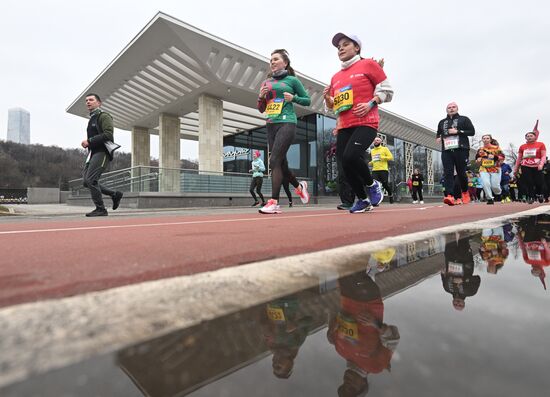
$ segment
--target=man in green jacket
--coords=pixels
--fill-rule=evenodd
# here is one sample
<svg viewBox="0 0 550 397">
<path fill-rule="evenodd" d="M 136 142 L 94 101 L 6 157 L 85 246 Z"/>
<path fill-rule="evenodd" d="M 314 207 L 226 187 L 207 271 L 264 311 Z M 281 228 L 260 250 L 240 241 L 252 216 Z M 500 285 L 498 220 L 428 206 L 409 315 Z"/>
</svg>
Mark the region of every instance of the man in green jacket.
<svg viewBox="0 0 550 397">
<path fill-rule="evenodd" d="M 113 142 L 113 120 L 111 115 L 100 108 L 101 104 L 101 100 L 97 94 L 91 93 L 86 96 L 85 101 L 87 107 L 90 113 L 90 119 L 87 128 L 87 139 L 83 140 L 81 144 L 83 148 L 88 149 L 88 154 L 83 173 L 83 182 L 84 186 L 90 189 L 92 199 L 96 207 L 92 212 L 86 214 L 87 217 L 104 216 L 109 215 L 103 203 L 102 193 L 109 196 L 113 199 L 113 210 L 117 209 L 120 203 L 123 193 L 119 191 L 114 191 L 99 184 L 99 180 L 103 172 L 108 166 L 112 159 L 113 153 L 117 146 Z"/>
</svg>

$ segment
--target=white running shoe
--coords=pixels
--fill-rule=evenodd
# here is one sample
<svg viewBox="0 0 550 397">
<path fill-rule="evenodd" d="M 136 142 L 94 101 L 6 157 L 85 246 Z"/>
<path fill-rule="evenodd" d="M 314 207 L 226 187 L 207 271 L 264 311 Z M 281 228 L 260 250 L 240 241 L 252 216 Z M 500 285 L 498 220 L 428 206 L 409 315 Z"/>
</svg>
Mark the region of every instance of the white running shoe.
<svg viewBox="0 0 550 397">
<path fill-rule="evenodd" d="M 416 204 L 419 202 L 417 200 L 413 200 L 412 203 L 412 204 Z"/>
<path fill-rule="evenodd" d="M 420 204 L 424 204 L 424 201 L 420 200 L 419 202 Z"/>
<path fill-rule="evenodd" d="M 308 186 L 307 182 L 305 181 L 298 182 L 300 183 L 301 189 L 297 188 L 295 188 L 295 192 L 300 198 L 303 204 L 307 204 L 310 200 L 310 196 L 307 190 Z"/>
<path fill-rule="evenodd" d="M 266 214 L 278 214 L 282 212 L 279 205 L 278 204 L 277 200 L 271 199 L 270 199 L 265 206 L 260 209 L 259 208 L 259 213 Z"/>
</svg>

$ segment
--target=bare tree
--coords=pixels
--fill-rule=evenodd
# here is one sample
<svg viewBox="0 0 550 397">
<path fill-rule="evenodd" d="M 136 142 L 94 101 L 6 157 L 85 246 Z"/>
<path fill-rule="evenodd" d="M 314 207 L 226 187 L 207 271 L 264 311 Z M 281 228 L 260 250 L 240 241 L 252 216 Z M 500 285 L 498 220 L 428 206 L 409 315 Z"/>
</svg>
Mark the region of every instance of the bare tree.
<svg viewBox="0 0 550 397">
<path fill-rule="evenodd" d="M 509 145 L 506 149 L 502 149 L 506 157 L 506 162 L 510 163 L 513 166 L 516 162 L 518 155 L 518 149 L 513 143 L 509 143 Z"/>
</svg>

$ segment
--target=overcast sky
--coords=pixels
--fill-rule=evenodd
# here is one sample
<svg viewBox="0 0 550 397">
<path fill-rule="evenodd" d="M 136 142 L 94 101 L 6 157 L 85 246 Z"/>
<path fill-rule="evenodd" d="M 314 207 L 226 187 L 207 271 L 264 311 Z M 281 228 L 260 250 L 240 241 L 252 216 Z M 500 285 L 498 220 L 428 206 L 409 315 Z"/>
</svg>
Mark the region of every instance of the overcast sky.
<svg viewBox="0 0 550 397">
<path fill-rule="evenodd" d="M 363 41 L 363 57 L 386 58 L 385 70 L 395 90 L 394 99 L 385 108 L 433 129 L 445 114 L 446 104 L 452 100 L 458 103 L 460 113 L 471 118 L 477 131 L 494 135 L 503 146 L 522 144 L 524 133 L 532 128 L 536 119 L 540 119 L 541 139 L 550 145 L 550 2 L 539 0 L 476 0 L 448 1 L 444 0 L 340 1 L 328 0 L 284 2 L 250 1 L 193 1 L 157 0 L 146 3 L 123 0 L 86 2 L 70 0 L 3 0 L 1 13 L 0 42 L 3 55 L 0 65 L 0 139 L 6 140 L 8 108 L 21 107 L 31 112 L 31 143 L 76 148 L 85 136 L 86 120 L 64 112 L 68 106 L 159 11 L 267 57 L 274 48 L 287 48 L 294 69 L 326 83 L 340 67 L 336 51 L 330 42 L 333 34 L 339 31 L 354 33 Z M 130 132 L 117 130 L 114 135 L 125 151 L 130 151 Z M 182 146 L 182 158 L 197 158 L 197 145 L 186 141 Z M 158 138 L 153 138 L 151 150 L 154 157 L 158 156 Z"/>
</svg>

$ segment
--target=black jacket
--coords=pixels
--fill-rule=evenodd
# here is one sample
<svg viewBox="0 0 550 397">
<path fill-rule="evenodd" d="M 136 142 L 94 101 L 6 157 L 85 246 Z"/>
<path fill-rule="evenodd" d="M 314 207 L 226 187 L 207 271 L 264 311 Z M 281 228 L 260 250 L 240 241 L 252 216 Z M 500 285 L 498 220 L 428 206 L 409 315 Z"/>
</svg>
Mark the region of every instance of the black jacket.
<svg viewBox="0 0 550 397">
<path fill-rule="evenodd" d="M 459 144 L 459 149 L 469 149 L 470 147 L 468 136 L 475 136 L 475 129 L 470 119 L 466 116 L 462 116 L 457 113 L 451 117 L 452 116 L 448 116 L 439 122 L 436 136 L 442 138 L 442 150 L 445 150 L 443 140 L 445 137 L 450 136 L 447 131 L 451 128 L 455 128 L 458 130 Z"/>
</svg>

